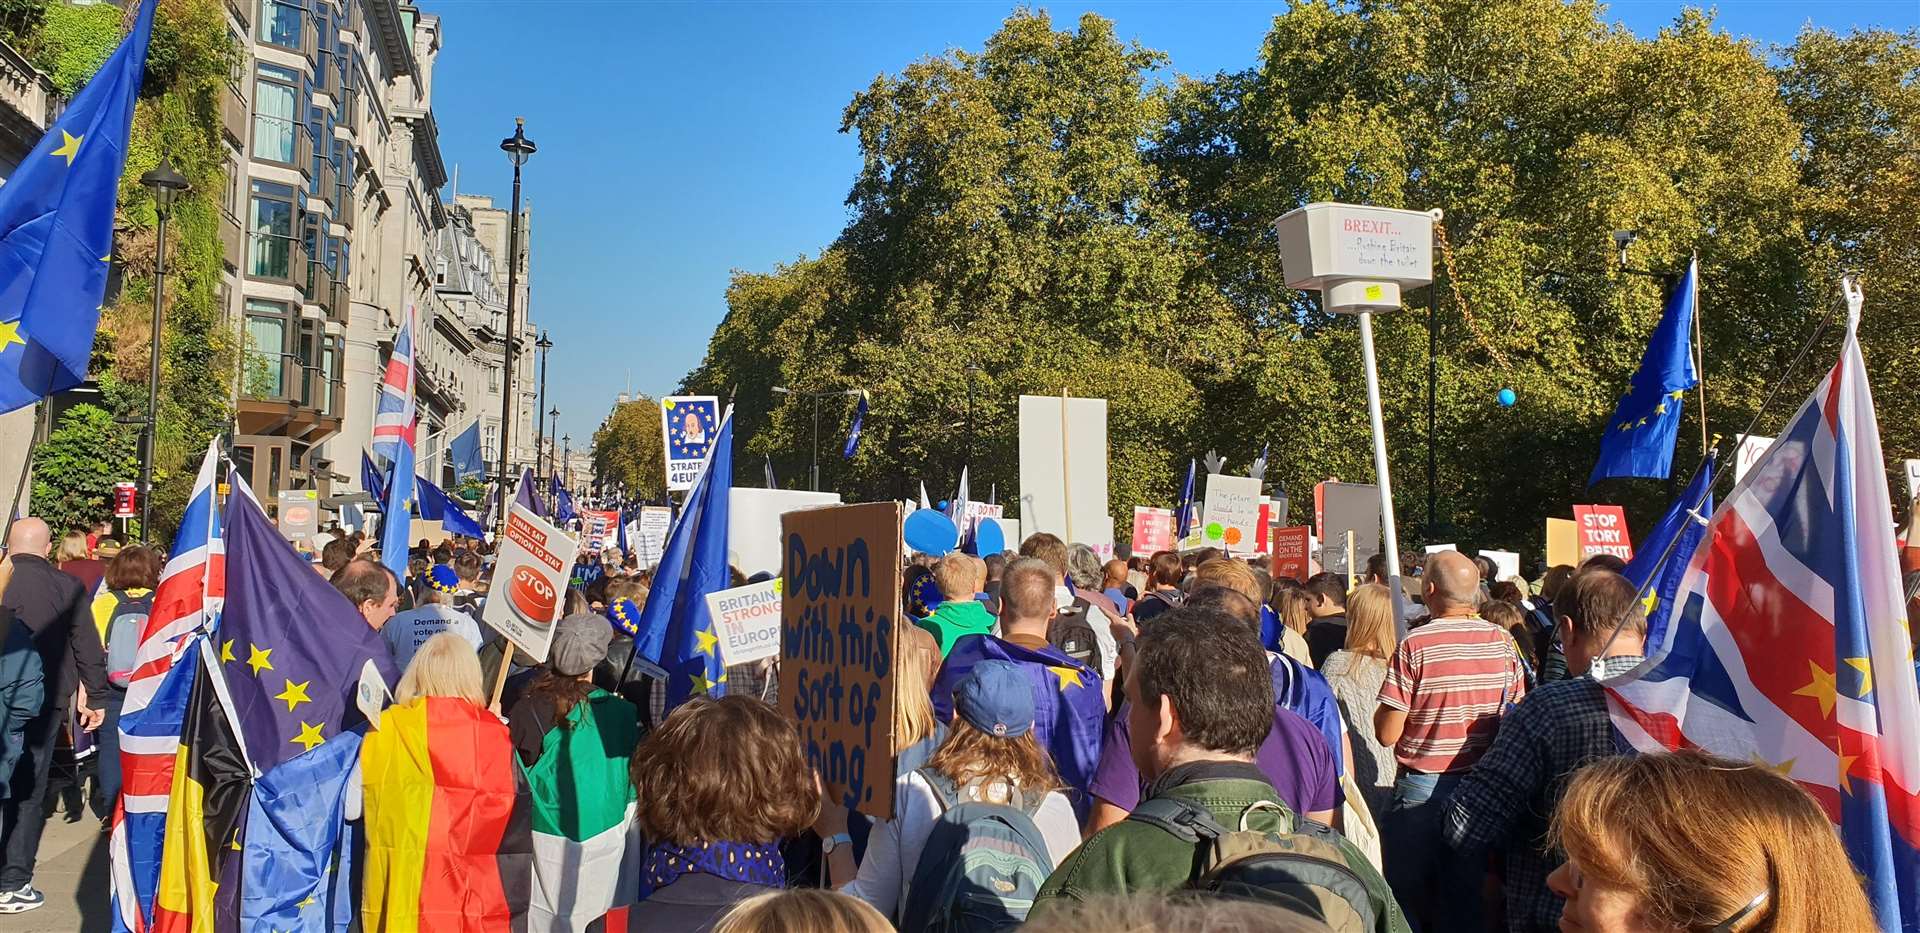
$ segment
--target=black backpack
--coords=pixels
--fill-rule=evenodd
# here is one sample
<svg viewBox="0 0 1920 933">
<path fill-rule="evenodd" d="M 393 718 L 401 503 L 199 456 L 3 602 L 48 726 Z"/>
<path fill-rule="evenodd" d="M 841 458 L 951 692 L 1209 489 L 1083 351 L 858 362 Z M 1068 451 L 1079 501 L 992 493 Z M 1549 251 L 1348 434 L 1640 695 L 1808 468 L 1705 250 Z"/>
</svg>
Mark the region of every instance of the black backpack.
<svg viewBox="0 0 1920 933">
<path fill-rule="evenodd" d="M 1378 896 L 1363 876 L 1348 863 L 1340 834 L 1322 824 L 1299 818 L 1272 801 L 1258 801 L 1242 812 L 1238 830 L 1227 829 L 1204 807 L 1180 798 L 1158 797 L 1144 801 L 1126 818 L 1150 824 L 1189 844 L 1202 846 L 1196 860 L 1197 875 L 1187 884 L 1190 890 L 1270 903 L 1320 920 L 1336 933 L 1370 933 L 1399 928 L 1391 898 Z M 1248 817 L 1262 808 L 1280 812 L 1294 820 L 1285 831 L 1269 832 L 1248 829 Z"/>
<path fill-rule="evenodd" d="M 1071 606 L 1061 610 L 1049 624 L 1047 641 L 1069 657 L 1096 672 L 1104 671 L 1104 658 L 1092 620 L 1092 604 L 1077 597 Z"/>
</svg>

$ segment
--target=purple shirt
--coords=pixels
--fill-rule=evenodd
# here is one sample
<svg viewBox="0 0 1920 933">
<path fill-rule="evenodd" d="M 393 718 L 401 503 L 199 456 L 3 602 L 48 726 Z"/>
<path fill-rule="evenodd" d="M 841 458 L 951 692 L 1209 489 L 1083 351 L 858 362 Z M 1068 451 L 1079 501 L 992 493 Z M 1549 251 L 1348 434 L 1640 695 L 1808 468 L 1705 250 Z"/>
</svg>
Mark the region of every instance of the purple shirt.
<svg viewBox="0 0 1920 933">
<path fill-rule="evenodd" d="M 1332 810 L 1337 806 L 1337 777 L 1326 741 L 1311 721 L 1277 706 L 1269 733 L 1256 752 L 1255 763 L 1276 790 L 1280 799 L 1298 814 Z M 1091 795 L 1130 812 L 1140 801 L 1144 787 L 1138 770 L 1131 756 L 1127 720 L 1130 704 L 1123 703 L 1107 727 L 1098 765 L 1089 788 Z"/>
</svg>

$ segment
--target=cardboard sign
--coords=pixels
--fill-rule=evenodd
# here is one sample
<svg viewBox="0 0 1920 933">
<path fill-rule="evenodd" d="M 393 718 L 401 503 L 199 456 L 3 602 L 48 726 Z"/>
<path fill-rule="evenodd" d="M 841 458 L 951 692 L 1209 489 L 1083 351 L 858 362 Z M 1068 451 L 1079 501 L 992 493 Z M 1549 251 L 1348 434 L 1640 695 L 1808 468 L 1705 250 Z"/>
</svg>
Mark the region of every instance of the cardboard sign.
<svg viewBox="0 0 1920 933">
<path fill-rule="evenodd" d="M 318 494 L 315 489 L 301 490 L 284 490 L 278 493 L 277 500 L 278 510 L 277 523 L 281 533 L 289 542 L 302 543 L 318 532 Z"/>
<path fill-rule="evenodd" d="M 727 543 L 730 563 L 748 575 L 760 572 L 777 573 L 781 568 L 782 517 L 792 511 L 841 504 L 838 493 L 775 489 L 764 489 L 733 487 L 729 493 L 728 533 Z"/>
<path fill-rule="evenodd" d="M 1448 551 L 1458 551 L 1457 545 L 1451 543 L 1443 544 L 1427 545 L 1424 549 L 1424 554 L 1428 556 L 1438 553 Z"/>
<path fill-rule="evenodd" d="M 504 537 L 498 552 L 491 591 L 484 608 L 483 621 L 538 661 L 546 661 L 556 622 L 564 607 L 564 595 L 579 545 L 574 539 L 516 502 L 510 506 Z"/>
<path fill-rule="evenodd" d="M 1753 466 L 1757 464 L 1774 442 L 1776 438 L 1747 435 L 1742 438 L 1737 448 L 1734 475 L 1736 484 L 1742 480 Z"/>
<path fill-rule="evenodd" d="M 775 579 L 710 593 L 706 597 L 711 617 L 720 637 L 721 659 L 728 665 L 757 661 L 780 654 L 781 641 L 781 579 Z"/>
<path fill-rule="evenodd" d="M 902 513 L 897 503 L 885 502 L 802 510 L 782 516 L 780 706 L 797 720 L 808 762 L 820 775 L 830 795 L 848 807 L 881 819 L 892 819 L 896 764 L 893 752 L 894 710 L 894 659 L 901 601 Z"/>
<path fill-rule="evenodd" d="M 1380 512 L 1378 487 L 1371 484 L 1324 482 L 1316 487 L 1316 513 L 1320 522 L 1321 562 L 1324 571 L 1350 575 L 1360 572 L 1381 548 Z M 1353 569 L 1347 566 L 1347 531 L 1353 531 Z"/>
<path fill-rule="evenodd" d="M 1200 526 L 1205 545 L 1224 548 L 1228 553 L 1246 554 L 1253 552 L 1259 521 L 1260 480 L 1253 478 L 1215 474 L 1207 476 Z"/>
<path fill-rule="evenodd" d="M 1595 554 L 1609 554 L 1628 561 L 1632 560 L 1633 552 L 1623 508 L 1619 506 L 1575 505 L 1574 519 L 1579 535 L 1579 560 L 1583 562 Z"/>
<path fill-rule="evenodd" d="M 663 557 L 665 541 L 671 526 L 673 510 L 664 506 L 642 506 L 637 518 L 629 527 L 629 544 L 641 567 L 652 567 Z"/>
<path fill-rule="evenodd" d="M 1573 520 L 1554 518 L 1547 518 L 1546 525 L 1547 560 L 1550 567 L 1559 566 L 1575 567 L 1580 560 L 1577 529 Z"/>
<path fill-rule="evenodd" d="M 1494 562 L 1496 569 L 1496 580 L 1504 580 L 1518 578 L 1522 576 L 1519 554 L 1515 552 L 1483 549 L 1477 553 L 1481 556 L 1486 557 Z M 1486 581 L 1490 583 L 1495 581 Z"/>
<path fill-rule="evenodd" d="M 677 396 L 661 399 L 662 413 L 663 447 L 668 491 L 685 491 L 691 489 L 698 478 L 719 427 L 719 401 L 715 396 Z"/>
<path fill-rule="evenodd" d="M 1903 464 L 1909 504 L 1920 497 L 1920 459 L 1906 459 Z"/>
<path fill-rule="evenodd" d="M 1107 403 L 1105 399 L 1020 396 L 1019 405 L 1020 533 L 1008 539 L 1010 543 L 1042 531 L 1054 534 L 1069 543 L 1085 543 L 1098 552 L 1111 553 L 1113 529 L 1108 500 Z"/>
<path fill-rule="evenodd" d="M 615 510 L 580 510 L 579 514 L 582 522 L 582 541 L 589 551 L 596 551 L 617 547 L 619 511 Z"/>
<path fill-rule="evenodd" d="M 1136 506 L 1134 512 L 1131 546 L 1131 555 L 1146 557 L 1163 550 L 1171 550 L 1173 546 L 1173 513 L 1170 509 Z"/>
<path fill-rule="evenodd" d="M 1271 573 L 1277 579 L 1286 578 L 1303 583 L 1312 575 L 1310 567 L 1310 529 L 1306 526 L 1275 527 L 1272 532 L 1272 554 Z"/>
</svg>

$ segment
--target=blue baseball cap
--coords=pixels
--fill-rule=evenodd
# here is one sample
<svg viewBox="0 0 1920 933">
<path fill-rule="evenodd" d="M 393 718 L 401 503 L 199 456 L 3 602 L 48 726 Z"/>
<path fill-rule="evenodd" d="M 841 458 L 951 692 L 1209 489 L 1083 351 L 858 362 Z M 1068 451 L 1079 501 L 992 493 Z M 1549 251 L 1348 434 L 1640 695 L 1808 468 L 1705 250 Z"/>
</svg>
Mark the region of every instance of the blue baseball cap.
<svg viewBox="0 0 1920 933">
<path fill-rule="evenodd" d="M 995 737 L 1014 738 L 1027 734 L 1034 726 L 1035 706 L 1030 681 L 1017 664 L 1002 660 L 982 660 L 955 686 L 955 710 L 977 729 Z"/>
</svg>

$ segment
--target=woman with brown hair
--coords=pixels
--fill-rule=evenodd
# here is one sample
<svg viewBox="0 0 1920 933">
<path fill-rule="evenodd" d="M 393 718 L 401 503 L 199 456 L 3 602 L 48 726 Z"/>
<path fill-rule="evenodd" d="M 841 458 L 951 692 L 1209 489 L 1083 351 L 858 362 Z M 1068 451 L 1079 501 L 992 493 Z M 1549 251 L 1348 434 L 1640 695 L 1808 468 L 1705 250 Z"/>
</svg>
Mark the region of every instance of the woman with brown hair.
<svg viewBox="0 0 1920 933">
<path fill-rule="evenodd" d="M 133 546 L 120 551 L 106 566 L 101 592 L 91 601 L 91 613 L 107 655 L 108 694 L 101 699 L 107 716 L 93 735 L 98 749 L 96 778 L 90 802 L 96 818 L 108 820 L 121 787 L 121 767 L 118 721 L 134 666 L 136 652 L 141 635 L 153 607 L 153 594 L 163 565 L 158 552 L 143 546 Z M 90 707 L 101 708 L 101 703 L 89 702 Z"/>
<path fill-rule="evenodd" d="M 865 901 L 834 892 L 815 889 L 796 889 L 760 894 L 740 903 L 726 914 L 715 927 L 714 933 L 893 933 L 895 927 Z"/>
<path fill-rule="evenodd" d="M 737 902 L 785 885 L 785 866 L 779 842 L 811 826 L 819 810 L 819 788 L 803 752 L 797 725 L 770 705 L 754 698 L 728 696 L 717 699 L 697 696 L 678 706 L 635 750 L 629 770 L 638 801 L 637 820 L 648 845 L 641 864 L 641 901 L 630 912 L 633 930 L 707 931 Z"/>
<path fill-rule="evenodd" d="M 987 659 L 978 663 L 955 687 L 952 732 L 926 766 L 899 778 L 895 793 L 895 819 L 878 822 L 870 835 L 865 861 L 856 869 L 851 848 L 834 842 L 846 838 L 847 810 L 835 802 L 824 802 L 815 829 L 826 842 L 832 885 L 870 904 L 908 930 L 922 925 L 903 915 L 907 905 L 901 900 L 943 813 L 963 803 L 982 802 L 1012 806 L 1026 812 L 1041 832 L 1050 870 L 1080 843 L 1079 823 L 1049 757 L 1033 736 L 1034 703 L 1030 681 L 1014 662 Z M 1045 878 L 1033 879 L 1035 889 Z"/>
<path fill-rule="evenodd" d="M 1376 583 L 1359 586 L 1348 599 L 1346 646 L 1328 655 L 1321 671 L 1336 697 L 1354 753 L 1354 781 L 1372 813 L 1385 814 L 1390 806 L 1398 767 L 1391 746 L 1379 743 L 1372 726 L 1379 693 L 1396 646 L 1391 593 L 1385 585 Z"/>
<path fill-rule="evenodd" d="M 1602 759 L 1577 772 L 1559 803 L 1551 830 L 1552 844 L 1567 853 L 1568 861 L 1547 878 L 1550 889 L 1565 900 L 1561 929 L 1592 931 L 1711 930 L 1732 933 L 1796 933 L 1800 931 L 1868 931 L 1879 927 L 1833 826 L 1817 803 L 1792 781 L 1765 768 L 1691 752 Z"/>
</svg>

